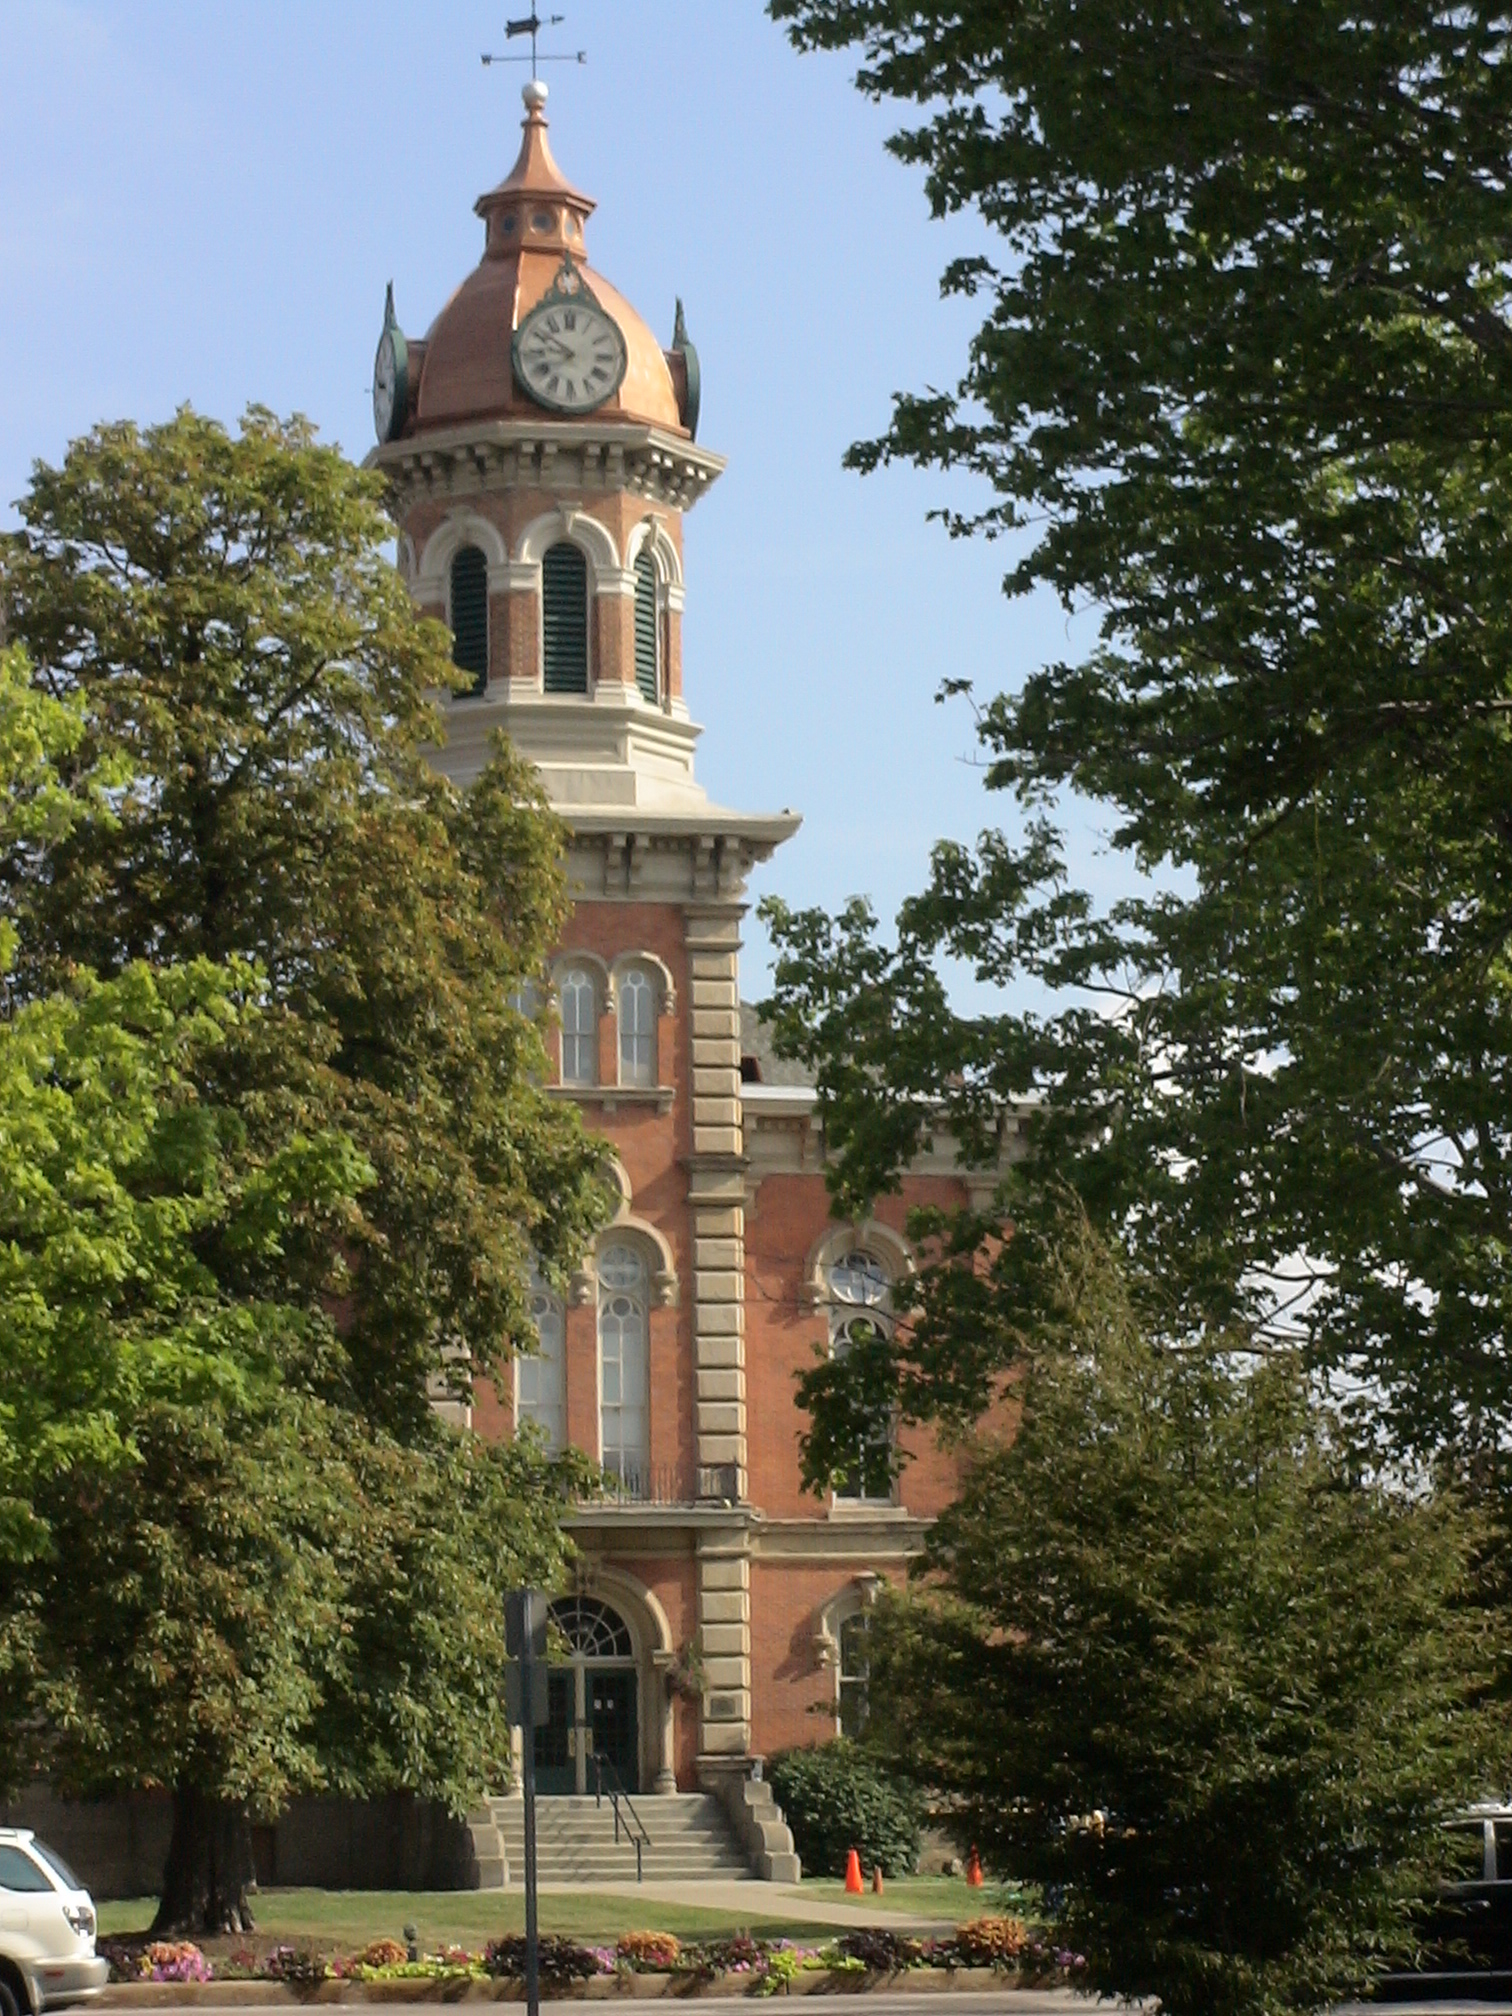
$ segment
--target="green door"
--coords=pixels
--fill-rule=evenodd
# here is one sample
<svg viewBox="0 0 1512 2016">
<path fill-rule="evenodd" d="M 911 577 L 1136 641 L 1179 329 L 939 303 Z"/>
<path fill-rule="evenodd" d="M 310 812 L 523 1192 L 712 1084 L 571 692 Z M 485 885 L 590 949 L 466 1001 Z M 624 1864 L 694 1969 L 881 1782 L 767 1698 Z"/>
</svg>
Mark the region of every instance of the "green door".
<svg viewBox="0 0 1512 2016">
<path fill-rule="evenodd" d="M 586 1676 L 593 1753 L 612 1767 L 612 1775 L 606 1771 L 606 1781 L 633 1793 L 640 1789 L 637 1707 L 637 1676 L 633 1670 L 589 1670 Z"/>
<path fill-rule="evenodd" d="M 570 1668 L 552 1669 L 548 1676 L 548 1721 L 535 1731 L 535 1782 L 537 1792 L 543 1795 L 571 1794 L 576 1790 L 572 1735 L 574 1724 L 575 1674 Z"/>
</svg>

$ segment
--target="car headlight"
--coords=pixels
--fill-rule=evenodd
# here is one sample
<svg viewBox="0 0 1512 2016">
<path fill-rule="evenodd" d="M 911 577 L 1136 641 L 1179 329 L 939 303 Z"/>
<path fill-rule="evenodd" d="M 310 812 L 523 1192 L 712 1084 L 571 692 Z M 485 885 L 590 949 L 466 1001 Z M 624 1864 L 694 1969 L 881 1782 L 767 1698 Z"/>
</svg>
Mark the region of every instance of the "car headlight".
<svg viewBox="0 0 1512 2016">
<path fill-rule="evenodd" d="M 78 1937 L 93 1937 L 96 1930 L 96 1919 L 94 1911 L 86 1904 L 64 1904 L 64 1918 Z"/>
</svg>

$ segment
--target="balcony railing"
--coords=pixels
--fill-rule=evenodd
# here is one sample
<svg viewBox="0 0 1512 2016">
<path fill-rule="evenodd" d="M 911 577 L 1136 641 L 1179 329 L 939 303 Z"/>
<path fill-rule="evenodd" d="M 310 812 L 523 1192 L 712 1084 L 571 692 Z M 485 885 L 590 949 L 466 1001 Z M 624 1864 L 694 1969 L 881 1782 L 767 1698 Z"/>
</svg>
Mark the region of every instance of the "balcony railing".
<svg viewBox="0 0 1512 2016">
<path fill-rule="evenodd" d="M 666 1506 L 731 1505 L 740 1502 L 740 1476 L 737 1464 L 682 1466 L 615 1458 L 607 1466 L 602 1494 L 589 1503 Z"/>
</svg>

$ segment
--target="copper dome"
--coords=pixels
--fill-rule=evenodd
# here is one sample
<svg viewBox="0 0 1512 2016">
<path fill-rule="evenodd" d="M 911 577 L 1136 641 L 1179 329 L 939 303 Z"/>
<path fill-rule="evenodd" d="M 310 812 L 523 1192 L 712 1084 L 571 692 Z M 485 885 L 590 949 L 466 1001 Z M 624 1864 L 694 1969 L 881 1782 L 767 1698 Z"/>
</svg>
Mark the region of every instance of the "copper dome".
<svg viewBox="0 0 1512 2016">
<path fill-rule="evenodd" d="M 483 259 L 442 308 L 422 345 L 407 434 L 487 418 L 549 416 L 514 380 L 511 342 L 517 325 L 553 283 L 568 255 L 601 306 L 616 321 L 627 346 L 627 368 L 618 389 L 585 419 L 593 423 L 619 417 L 688 433 L 674 372 L 683 358 L 669 359 L 633 306 L 584 262 L 584 225 L 595 204 L 565 180 L 550 154 L 544 110 L 546 86 L 534 80 L 524 88 L 526 111 L 520 154 L 508 177 L 474 205 L 487 226 Z"/>
</svg>

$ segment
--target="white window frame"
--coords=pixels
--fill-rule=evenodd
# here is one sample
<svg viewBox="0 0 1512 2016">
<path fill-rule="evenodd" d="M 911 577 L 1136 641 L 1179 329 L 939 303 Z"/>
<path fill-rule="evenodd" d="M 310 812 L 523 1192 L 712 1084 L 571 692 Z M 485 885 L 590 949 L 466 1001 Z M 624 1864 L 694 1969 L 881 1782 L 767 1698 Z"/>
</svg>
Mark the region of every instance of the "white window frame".
<svg viewBox="0 0 1512 2016">
<path fill-rule="evenodd" d="M 560 1028 L 560 1080 L 563 1085 L 592 1086 L 598 1083 L 599 989 L 592 970 L 585 965 L 570 964 L 559 972 L 556 986 Z M 588 1003 L 588 1028 L 579 1028 L 578 1019 L 585 991 Z M 569 989 L 574 1000 L 570 1018 L 568 1010 Z"/>
<path fill-rule="evenodd" d="M 515 1424 L 517 1433 L 528 1421 L 541 1430 L 543 1443 L 555 1455 L 567 1447 L 566 1424 L 565 1305 L 536 1275 L 531 1281 L 531 1312 L 537 1333 L 537 1351 L 514 1355 Z M 543 1392 L 542 1387 L 553 1387 L 553 1392 Z"/>
<path fill-rule="evenodd" d="M 642 967 L 633 965 L 620 970 L 616 977 L 616 1010 L 619 1084 L 627 1086 L 653 1087 L 657 1081 L 658 989 L 652 978 Z M 637 1001 L 644 1025 L 633 1026 L 627 1010 L 632 1001 Z"/>
<path fill-rule="evenodd" d="M 645 1476 L 649 1462 L 650 1412 L 650 1271 L 639 1245 L 620 1239 L 607 1242 L 597 1256 L 596 1271 L 598 1279 L 597 1324 L 599 1459 L 604 1469 L 633 1487 Z"/>
</svg>

